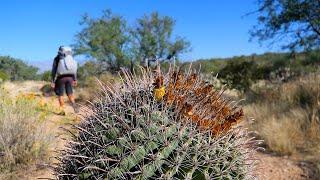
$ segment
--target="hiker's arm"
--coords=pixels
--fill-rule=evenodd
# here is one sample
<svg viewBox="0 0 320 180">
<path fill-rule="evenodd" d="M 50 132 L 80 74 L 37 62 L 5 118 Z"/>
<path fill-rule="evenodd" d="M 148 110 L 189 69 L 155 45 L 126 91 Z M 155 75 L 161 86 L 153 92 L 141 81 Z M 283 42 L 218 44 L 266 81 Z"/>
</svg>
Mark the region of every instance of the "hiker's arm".
<svg viewBox="0 0 320 180">
<path fill-rule="evenodd" d="M 77 81 L 77 74 L 73 74 L 72 78 L 73 78 L 74 81 Z"/>
<path fill-rule="evenodd" d="M 77 74 L 75 74 L 71 77 L 73 78 L 73 86 L 77 86 Z"/>
<path fill-rule="evenodd" d="M 51 75 L 52 78 L 52 82 L 55 82 L 56 78 L 56 75 L 58 63 L 58 57 L 55 57 L 52 68 Z"/>
<path fill-rule="evenodd" d="M 72 75 L 73 81 L 73 86 L 77 86 L 77 71 L 76 73 Z"/>
</svg>

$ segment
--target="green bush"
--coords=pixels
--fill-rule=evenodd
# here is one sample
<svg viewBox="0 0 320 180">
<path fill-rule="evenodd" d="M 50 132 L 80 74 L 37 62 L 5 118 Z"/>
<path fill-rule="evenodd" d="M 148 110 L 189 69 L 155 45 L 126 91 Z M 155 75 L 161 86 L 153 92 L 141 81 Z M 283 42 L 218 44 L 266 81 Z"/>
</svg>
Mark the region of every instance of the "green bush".
<svg viewBox="0 0 320 180">
<path fill-rule="evenodd" d="M 232 89 L 236 89 L 242 92 L 246 92 L 250 90 L 251 85 L 258 79 L 262 76 L 261 75 L 257 65 L 254 61 L 248 61 L 242 58 L 238 58 L 240 59 L 232 60 L 228 61 L 226 65 L 221 69 L 220 70 L 218 74 L 221 79 L 222 82 Z"/>
<path fill-rule="evenodd" d="M 41 76 L 41 80 L 49 82 L 51 82 L 52 78 L 51 77 L 51 71 L 46 71 L 42 73 Z"/>
<path fill-rule="evenodd" d="M 80 82 L 81 83 L 85 82 L 88 77 L 97 76 L 98 76 L 102 73 L 99 71 L 97 71 L 101 68 L 98 68 L 98 66 L 97 62 L 92 61 L 88 61 L 82 65 L 78 68 L 78 79 Z"/>
<path fill-rule="evenodd" d="M 0 83 L 4 81 L 6 81 L 10 79 L 9 75 L 8 75 L 4 72 L 0 70 Z"/>
</svg>

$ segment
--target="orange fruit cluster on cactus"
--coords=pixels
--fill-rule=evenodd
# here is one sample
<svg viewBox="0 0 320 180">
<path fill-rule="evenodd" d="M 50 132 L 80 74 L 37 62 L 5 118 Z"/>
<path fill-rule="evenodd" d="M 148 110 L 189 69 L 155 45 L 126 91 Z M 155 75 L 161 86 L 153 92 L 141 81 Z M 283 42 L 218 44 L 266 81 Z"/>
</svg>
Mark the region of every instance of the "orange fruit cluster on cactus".
<svg viewBox="0 0 320 180">
<path fill-rule="evenodd" d="M 208 129 L 212 130 L 212 133 L 216 135 L 217 134 L 226 132 L 231 129 L 233 125 L 239 123 L 243 119 L 244 115 L 243 110 L 237 107 L 230 107 L 230 101 L 226 99 L 222 96 L 223 91 L 219 91 L 214 89 L 212 85 L 208 84 L 204 81 L 196 74 L 184 74 L 176 71 L 169 74 L 168 82 L 165 83 L 166 89 L 166 93 L 164 97 L 164 101 L 169 105 L 173 105 L 176 109 L 176 113 L 177 112 L 186 118 L 183 119 L 190 120 L 198 125 L 202 129 Z M 157 77 L 155 84 L 158 84 L 163 81 L 163 77 Z"/>
</svg>

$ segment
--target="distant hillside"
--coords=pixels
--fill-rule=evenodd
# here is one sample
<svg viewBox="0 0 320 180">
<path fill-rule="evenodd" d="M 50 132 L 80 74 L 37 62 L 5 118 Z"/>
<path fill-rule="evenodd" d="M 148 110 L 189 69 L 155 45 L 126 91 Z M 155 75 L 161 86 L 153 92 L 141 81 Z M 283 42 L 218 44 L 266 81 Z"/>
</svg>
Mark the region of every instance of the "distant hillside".
<svg viewBox="0 0 320 180">
<path fill-rule="evenodd" d="M 199 69 L 201 66 L 201 71 L 204 73 L 218 73 L 230 62 L 253 62 L 254 65 L 253 68 L 260 68 L 259 70 L 264 72 L 264 74 L 269 73 L 275 70 L 288 67 L 294 71 L 305 72 L 313 71 L 317 70 L 320 65 L 320 50 L 313 50 L 315 51 L 304 53 L 293 54 L 287 53 L 266 53 L 259 55 L 255 54 L 248 56 L 236 56 L 228 58 L 219 58 L 201 59 L 190 62 L 185 62 L 181 63 L 182 67 L 187 68 L 191 62 L 194 68 Z M 40 61 L 31 61 L 28 63 L 20 59 L 15 58 L 8 56 L 0 56 L 0 79 L 5 80 L 29 80 L 40 79 L 42 75 L 45 71 L 51 70 L 52 60 Z M 84 64 L 86 61 L 86 57 L 79 56 L 74 58 L 79 62 L 81 68 L 87 68 Z"/>
<path fill-rule="evenodd" d="M 38 77 L 37 72 L 38 72 L 38 68 L 27 64 L 27 63 L 22 60 L 10 57 L 11 56 L 0 56 L 0 79 L 5 80 L 13 80 L 11 81 L 20 80 L 33 80 L 37 78 Z"/>
<path fill-rule="evenodd" d="M 201 67 L 201 71 L 204 73 L 212 73 L 210 72 L 216 73 L 230 61 L 254 61 L 259 66 L 270 66 L 285 67 L 290 67 L 292 68 L 313 66 L 315 65 L 320 66 L 320 50 L 313 50 L 315 51 L 294 54 L 290 53 L 266 53 L 259 55 L 255 54 L 248 56 L 236 56 L 229 58 L 220 58 L 200 59 L 192 62 L 185 62 L 181 64 L 186 68 L 191 63 L 193 64 L 193 67 L 197 68 Z"/>
<path fill-rule="evenodd" d="M 46 71 L 51 70 L 52 66 L 53 60 L 45 60 L 43 61 L 30 61 L 29 64 L 33 66 L 38 68 L 39 70 L 38 74 L 39 73 L 42 73 Z"/>
</svg>

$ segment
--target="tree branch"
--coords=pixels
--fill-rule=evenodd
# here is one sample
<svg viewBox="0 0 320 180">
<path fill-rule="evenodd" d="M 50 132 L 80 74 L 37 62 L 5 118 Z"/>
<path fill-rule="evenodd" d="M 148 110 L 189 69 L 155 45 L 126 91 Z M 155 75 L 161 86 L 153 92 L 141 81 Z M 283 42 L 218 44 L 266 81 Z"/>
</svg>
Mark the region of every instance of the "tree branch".
<svg viewBox="0 0 320 180">
<path fill-rule="evenodd" d="M 320 31 L 317 29 L 316 28 L 310 20 L 309 22 L 310 26 L 315 33 L 319 36 L 320 36 Z"/>
</svg>

